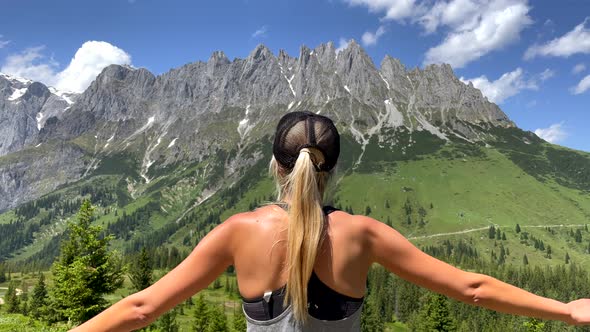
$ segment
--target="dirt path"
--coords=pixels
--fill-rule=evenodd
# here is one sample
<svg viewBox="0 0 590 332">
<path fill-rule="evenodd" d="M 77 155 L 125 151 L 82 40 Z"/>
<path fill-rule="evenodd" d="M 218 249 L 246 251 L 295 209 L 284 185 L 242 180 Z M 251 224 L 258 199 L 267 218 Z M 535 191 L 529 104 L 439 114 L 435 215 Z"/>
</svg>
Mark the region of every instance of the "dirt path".
<svg viewBox="0 0 590 332">
<path fill-rule="evenodd" d="M 440 233 L 428 235 L 420 236 L 408 237 L 407 240 L 415 240 L 431 238 L 438 237 L 463 234 L 474 232 L 481 231 L 489 229 L 489 225 L 484 227 L 468 229 L 460 231 L 452 232 Z M 552 228 L 571 227 L 582 227 L 587 224 L 569 224 L 567 225 L 561 224 L 559 225 L 529 225 L 521 226 L 521 228 L 543 228 L 548 227 Z M 493 225 L 500 230 L 502 227 L 498 225 Z"/>
</svg>

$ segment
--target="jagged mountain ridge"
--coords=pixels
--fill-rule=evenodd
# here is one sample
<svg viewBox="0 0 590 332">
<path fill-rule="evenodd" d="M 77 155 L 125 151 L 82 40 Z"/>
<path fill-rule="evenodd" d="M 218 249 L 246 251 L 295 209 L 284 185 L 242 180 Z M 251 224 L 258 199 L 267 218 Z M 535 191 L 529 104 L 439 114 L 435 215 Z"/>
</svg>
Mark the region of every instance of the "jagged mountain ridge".
<svg viewBox="0 0 590 332">
<path fill-rule="evenodd" d="M 62 92 L 52 87 L 48 87 L 41 83 L 0 73 L 0 133 L 0 156 L 17 151 L 33 143 L 37 140 L 38 133 L 48 119 L 58 115 L 69 108 L 73 104 L 76 97 L 75 93 Z"/>
<path fill-rule="evenodd" d="M 226 162 L 226 174 L 238 176 L 261 156 L 259 151 L 245 153 L 247 147 L 265 135 L 270 135 L 277 119 L 287 111 L 306 110 L 328 115 L 363 148 L 376 136 L 381 143 L 396 142 L 382 137 L 385 131 L 424 131 L 444 140 L 459 138 L 470 141 L 485 141 L 494 137 L 486 130 L 495 127 L 515 127 L 506 115 L 471 85 L 467 85 L 458 80 L 449 65 L 431 65 L 423 69 L 408 70 L 397 60 L 387 55 L 378 70 L 362 48 L 354 41 L 338 53 L 331 42 L 312 49 L 303 46 L 295 59 L 282 50 L 276 57 L 264 44 L 256 47 L 247 58 L 230 60 L 221 52 L 214 52 L 208 61 L 191 63 L 157 76 L 144 69 L 113 65 L 106 68 L 87 89 L 71 104 L 65 99 L 52 101 L 58 96 L 40 83 L 30 83 L 20 103 L 7 101 L 12 90 L 4 89 L 1 114 L 16 113 L 12 120 L 21 117 L 20 134 L 1 135 L 20 142 L 5 152 L 11 153 L 0 161 L 0 210 L 12 207 L 51 191 L 61 185 L 91 175 L 105 157 L 125 151 L 132 151 L 141 159 L 138 171 L 146 183 L 151 180 L 150 172 L 168 165 L 202 160 L 222 150 L 234 152 L 233 159 Z M 24 162 L 34 150 L 42 151 L 45 159 L 43 166 Z M 12 110 L 30 100 L 32 105 L 21 112 Z M 39 114 L 43 114 L 41 122 L 33 121 Z M 38 167 L 47 169 L 41 173 Z"/>
</svg>

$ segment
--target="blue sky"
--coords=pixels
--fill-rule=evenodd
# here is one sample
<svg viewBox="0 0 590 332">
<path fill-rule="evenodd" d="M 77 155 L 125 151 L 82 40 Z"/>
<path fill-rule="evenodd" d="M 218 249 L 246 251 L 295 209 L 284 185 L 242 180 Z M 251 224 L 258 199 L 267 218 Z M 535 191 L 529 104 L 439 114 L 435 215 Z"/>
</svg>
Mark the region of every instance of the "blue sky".
<svg viewBox="0 0 590 332">
<path fill-rule="evenodd" d="M 301 45 L 313 47 L 332 40 L 338 48 L 352 38 L 362 44 L 378 66 L 385 54 L 398 58 L 409 68 L 439 62 L 451 63 L 457 76 L 478 86 L 489 99 L 495 101 L 520 128 L 533 131 L 555 143 L 590 152 L 590 111 L 587 106 L 590 101 L 590 1 L 580 0 L 540 1 L 512 0 L 373 0 L 257 1 L 253 0 L 223 1 L 169 1 L 143 0 L 65 1 L 12 1 L 3 4 L 3 17 L 0 23 L 0 71 L 37 80 L 65 89 L 82 90 L 105 64 L 111 62 L 145 67 L 157 75 L 189 62 L 208 59 L 213 50 L 222 50 L 231 58 L 245 58 L 256 45 L 263 43 L 276 53 L 283 48 L 292 56 L 297 56 Z M 105 43 L 86 43 L 99 40 Z"/>
</svg>

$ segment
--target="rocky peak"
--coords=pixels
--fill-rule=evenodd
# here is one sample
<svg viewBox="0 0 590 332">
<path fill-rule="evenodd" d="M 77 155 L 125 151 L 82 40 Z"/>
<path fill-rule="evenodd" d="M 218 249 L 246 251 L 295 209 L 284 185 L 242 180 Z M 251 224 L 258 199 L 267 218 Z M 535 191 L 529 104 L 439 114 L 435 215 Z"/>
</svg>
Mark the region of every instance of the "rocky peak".
<svg viewBox="0 0 590 332">
<path fill-rule="evenodd" d="M 231 63 L 224 53 L 224 52 L 220 51 L 216 51 L 212 53 L 212 54 L 207 63 L 207 72 L 209 76 L 214 76 L 228 68 L 228 65 Z"/>
<path fill-rule="evenodd" d="M 331 41 L 325 44 L 322 44 L 315 48 L 314 51 L 320 63 L 325 70 L 333 72 L 335 67 L 336 51 L 333 43 Z"/>
<path fill-rule="evenodd" d="M 247 59 L 254 59 L 259 61 L 263 61 L 268 59 L 270 58 L 274 58 L 274 56 L 270 50 L 263 44 L 259 44 L 250 54 Z"/>
</svg>

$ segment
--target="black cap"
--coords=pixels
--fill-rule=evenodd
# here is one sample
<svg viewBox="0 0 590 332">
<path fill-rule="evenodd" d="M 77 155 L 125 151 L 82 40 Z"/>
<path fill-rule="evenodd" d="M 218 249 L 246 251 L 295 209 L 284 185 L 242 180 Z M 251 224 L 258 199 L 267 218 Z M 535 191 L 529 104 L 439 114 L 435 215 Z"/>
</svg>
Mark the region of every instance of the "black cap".
<svg viewBox="0 0 590 332">
<path fill-rule="evenodd" d="M 330 171 L 336 164 L 340 150 L 340 143 L 339 134 L 331 119 L 326 117 L 309 112 L 291 112 L 283 116 L 278 123 L 275 135 L 273 149 L 273 154 L 278 163 L 289 170 L 293 168 L 302 148 L 314 148 L 318 150 L 323 154 L 324 162 L 315 167 L 320 171 Z"/>
</svg>

